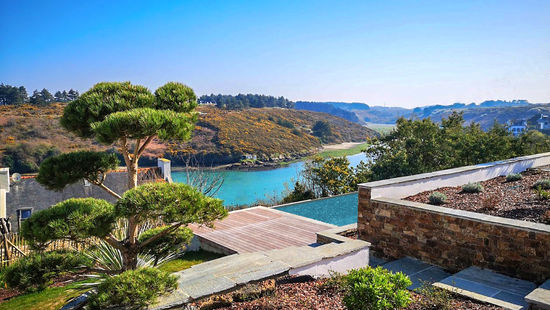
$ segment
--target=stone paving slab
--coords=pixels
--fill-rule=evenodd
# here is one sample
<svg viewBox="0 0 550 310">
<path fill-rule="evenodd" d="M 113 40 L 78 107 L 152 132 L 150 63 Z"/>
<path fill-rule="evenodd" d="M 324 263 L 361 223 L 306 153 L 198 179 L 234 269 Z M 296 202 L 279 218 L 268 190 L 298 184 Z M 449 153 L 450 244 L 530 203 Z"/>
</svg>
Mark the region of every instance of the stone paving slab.
<svg viewBox="0 0 550 310">
<path fill-rule="evenodd" d="M 446 289 L 473 299 L 492 304 L 508 309 L 528 309 L 528 304 L 523 298 L 537 287 L 531 282 L 514 278 L 497 273 L 490 270 L 480 268 L 473 266 L 461 271 L 434 284 L 435 286 Z"/>
<path fill-rule="evenodd" d="M 451 275 L 439 267 L 410 257 L 406 257 L 401 259 L 389 262 L 381 266 L 393 272 L 401 272 L 407 275 L 412 280 L 412 285 L 407 288 L 413 290 L 421 286 L 425 283 L 430 284 L 441 280 Z"/>
<path fill-rule="evenodd" d="M 525 301 L 537 309 L 546 310 L 550 310 L 550 279 L 549 279 L 536 289 L 531 292 L 525 297 Z"/>
</svg>

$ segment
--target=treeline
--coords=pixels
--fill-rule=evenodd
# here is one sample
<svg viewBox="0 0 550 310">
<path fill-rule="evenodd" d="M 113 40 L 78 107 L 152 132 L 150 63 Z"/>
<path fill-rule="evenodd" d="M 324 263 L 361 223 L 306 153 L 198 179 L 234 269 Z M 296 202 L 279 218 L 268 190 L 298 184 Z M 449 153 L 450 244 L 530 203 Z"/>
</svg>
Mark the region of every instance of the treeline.
<svg viewBox="0 0 550 310">
<path fill-rule="evenodd" d="M 283 108 L 294 108 L 294 103 L 283 97 L 278 97 L 254 94 L 239 94 L 235 96 L 231 95 L 222 95 L 220 94 L 216 95 L 213 94 L 209 95 L 204 95 L 199 98 L 199 104 L 214 104 L 219 108 L 234 110 L 250 108 L 278 107 Z"/>
<path fill-rule="evenodd" d="M 55 102 L 68 102 L 77 99 L 79 96 L 79 92 L 75 90 L 71 89 L 68 91 L 64 90 L 62 91 L 58 91 L 53 95 L 45 88 L 40 91 L 34 90 L 30 98 L 25 87 L 23 86 L 13 86 L 5 84 L 0 84 L 0 105 L 15 105 L 28 103 L 32 105 L 46 105 Z"/>
<path fill-rule="evenodd" d="M 503 125 L 495 123 L 490 130 L 484 131 L 479 124 L 475 123 L 465 126 L 462 113 L 454 112 L 439 124 L 429 119 L 416 120 L 401 118 L 397 121 L 395 129 L 388 135 L 373 140 L 365 152 L 370 161 L 351 168 L 346 158 L 314 159 L 306 164 L 299 181 L 292 192 L 287 195 L 284 202 L 288 202 L 334 195 L 355 191 L 359 183 L 430 172 L 463 166 L 473 165 L 550 151 L 550 137 L 540 132 L 532 130 L 515 138 Z"/>
</svg>

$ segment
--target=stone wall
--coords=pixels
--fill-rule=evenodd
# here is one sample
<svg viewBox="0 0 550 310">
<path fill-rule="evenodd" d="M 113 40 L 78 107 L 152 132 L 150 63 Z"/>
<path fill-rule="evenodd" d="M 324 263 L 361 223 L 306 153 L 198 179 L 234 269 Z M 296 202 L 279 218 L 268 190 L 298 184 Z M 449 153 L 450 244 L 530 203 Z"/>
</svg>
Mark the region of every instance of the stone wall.
<svg viewBox="0 0 550 310">
<path fill-rule="evenodd" d="M 477 213 L 452 209 L 390 198 L 379 198 L 371 199 L 371 188 L 360 187 L 359 192 L 358 224 L 359 238 L 372 244 L 371 249 L 387 257 L 394 258 L 411 256 L 438 265 L 455 272 L 473 265 L 494 270 L 501 273 L 539 283 L 550 277 L 550 225 L 529 222 L 503 218 Z"/>
<path fill-rule="evenodd" d="M 113 203 L 116 199 L 100 188 L 92 184 L 85 184 L 83 180 L 68 186 L 63 191 L 52 191 L 45 188 L 36 181 L 34 176 L 26 176 L 18 183 L 11 183 L 10 190 L 6 196 L 7 205 L 6 207 L 7 215 L 10 219 L 13 231 L 17 231 L 19 224 L 17 216 L 17 210 L 30 208 L 34 212 L 48 208 L 57 203 L 70 198 L 79 198 L 90 197 L 108 200 Z M 127 174 L 125 169 L 109 172 L 105 180 L 105 185 L 117 193 L 121 195 L 128 189 L 127 184 Z M 142 183 L 160 180 L 163 180 L 163 174 L 160 167 L 153 168 L 143 168 L 139 170 L 138 183 Z M 168 169 L 167 174 L 171 173 Z"/>
</svg>

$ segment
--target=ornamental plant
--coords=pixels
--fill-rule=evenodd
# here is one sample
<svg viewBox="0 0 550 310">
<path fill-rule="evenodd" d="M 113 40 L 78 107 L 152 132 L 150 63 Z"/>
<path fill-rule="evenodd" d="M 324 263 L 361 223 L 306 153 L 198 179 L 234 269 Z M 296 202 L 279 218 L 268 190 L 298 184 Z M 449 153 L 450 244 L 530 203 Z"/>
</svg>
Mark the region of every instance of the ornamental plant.
<svg viewBox="0 0 550 310">
<path fill-rule="evenodd" d="M 400 272 L 393 273 L 379 266 L 375 268 L 367 267 L 350 271 L 347 275 L 343 277 L 344 293 L 345 291 L 343 300 L 347 308 L 351 310 L 382 310 L 397 309 L 405 307 L 411 303 L 411 296 L 407 289 L 412 283 L 410 279 L 404 274 Z"/>
<path fill-rule="evenodd" d="M 207 197 L 197 190 L 186 184 L 151 183 L 137 187 L 138 161 L 154 138 L 161 141 L 174 140 L 189 140 L 197 118 L 196 107 L 196 97 L 192 89 L 182 84 L 169 82 L 152 93 L 146 88 L 126 82 L 103 82 L 96 85 L 66 106 L 61 121 L 62 127 L 82 138 L 93 139 L 100 143 L 115 147 L 122 156 L 128 172 L 127 191 L 122 196 L 104 184 L 108 171 L 116 168 L 119 164 L 116 155 L 102 152 L 78 151 L 49 158 L 41 165 L 37 181 L 49 189 L 60 190 L 82 179 L 86 179 L 104 190 L 117 199 L 114 204 L 101 199 L 87 198 L 70 199 L 57 204 L 48 209 L 34 213 L 22 226 L 22 234 L 34 248 L 45 248 L 50 241 L 63 239 L 81 241 L 90 237 L 100 238 L 120 253 L 122 260 L 119 272 L 137 268 L 138 254 L 159 253 L 170 247 L 166 244 L 175 240 L 188 241 L 190 232 L 182 229 L 192 222 L 210 226 L 214 221 L 228 215 L 221 200 Z M 139 239 L 139 231 L 150 220 L 161 220 L 166 226 L 148 233 L 147 238 Z M 114 233 L 115 223 L 124 221 L 126 233 L 122 239 Z M 108 270 L 112 273 L 117 270 Z"/>
<path fill-rule="evenodd" d="M 429 203 L 433 205 L 441 205 L 447 202 L 447 197 L 445 194 L 438 192 L 433 192 L 429 197 Z"/>
<path fill-rule="evenodd" d="M 519 173 L 511 173 L 513 174 L 508 174 L 506 177 L 506 181 L 508 182 L 512 182 L 521 180 L 524 177 Z"/>
<path fill-rule="evenodd" d="M 479 193 L 483 191 L 484 190 L 483 186 L 479 183 L 475 182 L 477 183 L 469 183 L 467 184 L 462 186 L 462 191 L 465 193 Z"/>
<path fill-rule="evenodd" d="M 175 289 L 177 285 L 177 281 L 176 277 L 160 270 L 152 268 L 140 268 L 140 269 L 125 271 L 124 273 L 105 279 L 97 288 L 97 292 L 91 295 L 88 305 L 88 309 L 102 309 L 122 307 L 125 309 L 142 309 L 148 305 L 156 301 L 157 297 L 166 294 Z"/>
</svg>

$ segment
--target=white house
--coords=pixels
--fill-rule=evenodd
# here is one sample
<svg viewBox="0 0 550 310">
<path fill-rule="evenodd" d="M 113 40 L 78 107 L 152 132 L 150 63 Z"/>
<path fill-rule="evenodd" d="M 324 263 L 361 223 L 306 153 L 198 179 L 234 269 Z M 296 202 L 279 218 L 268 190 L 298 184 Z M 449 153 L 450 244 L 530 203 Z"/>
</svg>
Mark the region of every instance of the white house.
<svg viewBox="0 0 550 310">
<path fill-rule="evenodd" d="M 537 121 L 539 125 L 539 129 L 542 130 L 546 129 L 550 129 L 550 117 L 546 115 L 542 114 L 541 114 L 540 118 Z"/>
<path fill-rule="evenodd" d="M 520 120 L 518 121 L 511 121 L 509 126 L 508 129 L 514 136 L 517 136 L 527 131 L 527 122 L 524 120 Z"/>
</svg>

